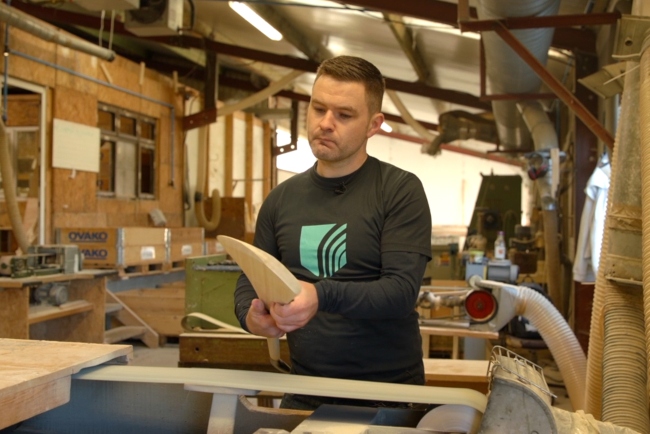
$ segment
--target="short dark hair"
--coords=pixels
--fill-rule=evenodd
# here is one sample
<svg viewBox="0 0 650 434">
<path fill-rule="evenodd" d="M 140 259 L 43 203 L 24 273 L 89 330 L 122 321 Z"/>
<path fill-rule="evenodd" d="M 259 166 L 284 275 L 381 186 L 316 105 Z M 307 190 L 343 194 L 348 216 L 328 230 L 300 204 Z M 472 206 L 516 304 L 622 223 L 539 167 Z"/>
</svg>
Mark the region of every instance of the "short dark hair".
<svg viewBox="0 0 650 434">
<path fill-rule="evenodd" d="M 346 81 L 359 82 L 364 85 L 366 92 L 369 111 L 373 114 L 381 112 L 382 101 L 385 88 L 385 81 L 380 71 L 375 65 L 364 59 L 353 56 L 338 56 L 326 60 L 321 63 L 317 71 L 316 80 L 322 75 L 326 75 L 340 81 Z"/>
</svg>

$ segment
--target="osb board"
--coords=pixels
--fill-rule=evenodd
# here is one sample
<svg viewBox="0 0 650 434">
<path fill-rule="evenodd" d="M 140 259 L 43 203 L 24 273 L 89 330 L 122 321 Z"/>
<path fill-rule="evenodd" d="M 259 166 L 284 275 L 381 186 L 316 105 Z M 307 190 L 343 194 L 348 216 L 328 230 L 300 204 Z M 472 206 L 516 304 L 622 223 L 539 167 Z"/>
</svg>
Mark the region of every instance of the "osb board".
<svg viewBox="0 0 650 434">
<path fill-rule="evenodd" d="M 147 214 L 131 214 L 111 213 L 106 215 L 107 226 L 125 226 L 129 225 L 146 226 L 149 222 L 149 218 Z"/>
<path fill-rule="evenodd" d="M 96 127 L 98 120 L 98 111 L 97 113 L 98 102 L 97 98 L 93 95 L 71 87 L 57 86 L 54 92 L 54 106 L 53 116 L 58 119 L 66 120 L 88 126 Z"/>
<path fill-rule="evenodd" d="M 96 277 L 92 279 L 74 280 L 70 282 L 69 291 L 69 300 L 85 300 L 94 306 L 92 311 L 30 325 L 30 339 L 36 339 L 96 343 L 104 342 L 105 316 L 105 291 L 106 279 L 102 277 Z"/>
<path fill-rule="evenodd" d="M 73 171 L 69 169 L 52 168 L 52 205 L 53 217 L 56 217 L 56 213 L 62 212 L 67 213 L 90 213 L 95 212 L 97 208 L 96 183 L 97 176 L 94 172 L 76 171 L 73 176 Z"/>
<path fill-rule="evenodd" d="M 59 45 L 57 48 L 57 56 L 56 63 L 60 66 L 80 73 L 84 75 L 97 78 L 98 74 L 99 64 L 100 60 L 93 56 L 88 55 L 72 49 Z M 56 70 L 56 84 L 57 88 L 62 87 L 72 88 L 86 94 L 96 95 L 99 84 L 92 81 L 73 75 L 61 70 Z"/>
<path fill-rule="evenodd" d="M 6 338 L 29 339 L 28 315 L 29 301 L 29 290 L 26 288 L 0 288 L 0 338 Z"/>
<path fill-rule="evenodd" d="M 206 231 L 206 238 L 218 235 L 225 235 L 240 239 L 244 239 L 246 233 L 245 222 L 245 205 L 244 198 L 226 197 L 221 197 L 221 218 L 219 226 L 213 231 Z M 211 202 L 204 201 L 204 205 L 207 215 L 212 215 Z"/>
<path fill-rule="evenodd" d="M 12 26 L 10 29 L 11 48 L 44 61 L 52 63 L 56 61 L 56 44 L 47 42 L 40 38 L 19 30 Z M 18 78 L 45 86 L 54 88 L 56 77 L 52 69 L 44 65 L 23 58 L 19 56 L 12 56 L 9 65 L 9 75 Z M 4 65 L 0 63 L 0 70 L 4 71 Z M 1 35 L 4 35 L 4 27 Z"/>
<path fill-rule="evenodd" d="M 116 296 L 139 316 L 152 328 L 161 335 L 166 336 L 179 336 L 183 331 L 181 325 L 181 321 L 185 314 L 185 287 L 161 287 L 163 288 L 141 289 L 117 292 Z"/>
<path fill-rule="evenodd" d="M 95 225 L 98 226 L 108 226 L 106 215 L 101 213 L 73 213 L 57 213 L 53 215 L 53 220 L 52 220 L 54 227 L 58 228 L 65 227 L 87 227 Z"/>
<path fill-rule="evenodd" d="M 97 211 L 101 213 L 114 214 L 118 214 L 127 215 L 131 216 L 136 214 L 138 208 L 137 201 L 131 200 L 127 200 L 112 198 L 98 198 L 97 203 Z M 113 225 L 116 226 L 122 226 L 120 225 Z"/>
<path fill-rule="evenodd" d="M 0 201 L 0 227 L 11 227 L 11 223 L 7 209 L 4 201 Z M 24 220 L 24 217 L 27 201 L 19 199 L 17 203 L 18 203 L 19 213 Z"/>
<path fill-rule="evenodd" d="M 6 126 L 10 127 L 31 126 L 36 126 L 40 125 L 41 96 L 36 94 L 32 94 L 28 95 L 8 95 L 7 108 L 9 115 L 6 122 Z"/>
</svg>

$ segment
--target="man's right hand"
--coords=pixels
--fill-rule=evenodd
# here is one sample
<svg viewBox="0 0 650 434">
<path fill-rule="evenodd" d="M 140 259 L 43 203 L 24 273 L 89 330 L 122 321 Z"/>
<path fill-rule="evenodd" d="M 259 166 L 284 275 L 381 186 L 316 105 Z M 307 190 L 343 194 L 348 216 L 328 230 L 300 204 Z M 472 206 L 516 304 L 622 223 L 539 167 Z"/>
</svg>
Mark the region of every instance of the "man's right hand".
<svg viewBox="0 0 650 434">
<path fill-rule="evenodd" d="M 258 299 L 253 299 L 246 318 L 246 324 L 249 331 L 256 335 L 271 338 L 278 338 L 284 335 L 286 333 L 279 329 L 262 301 Z"/>
</svg>

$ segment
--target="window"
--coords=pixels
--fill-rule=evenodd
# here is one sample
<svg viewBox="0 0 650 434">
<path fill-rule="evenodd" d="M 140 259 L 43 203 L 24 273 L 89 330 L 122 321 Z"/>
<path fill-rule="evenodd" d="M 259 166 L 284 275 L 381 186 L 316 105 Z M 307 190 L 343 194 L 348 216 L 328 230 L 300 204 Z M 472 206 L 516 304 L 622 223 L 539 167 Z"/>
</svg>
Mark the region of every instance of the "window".
<svg viewBox="0 0 650 434">
<path fill-rule="evenodd" d="M 100 160 L 100 170 L 97 181 L 98 195 L 109 197 L 151 199 L 155 198 L 156 172 L 156 121 L 152 119 L 118 108 L 104 105 L 100 105 L 98 112 L 98 126 L 101 131 Z"/>
</svg>

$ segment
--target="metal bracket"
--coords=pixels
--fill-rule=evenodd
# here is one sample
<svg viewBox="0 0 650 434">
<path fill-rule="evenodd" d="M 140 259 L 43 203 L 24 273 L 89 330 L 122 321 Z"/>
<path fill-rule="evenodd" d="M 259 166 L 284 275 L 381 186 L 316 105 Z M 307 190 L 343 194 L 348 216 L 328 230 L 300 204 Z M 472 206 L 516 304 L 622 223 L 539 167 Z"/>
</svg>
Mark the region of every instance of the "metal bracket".
<svg viewBox="0 0 650 434">
<path fill-rule="evenodd" d="M 640 59 L 644 41 L 648 34 L 648 29 L 650 29 L 650 18 L 646 17 L 627 15 L 623 15 L 617 24 L 615 42 L 612 57 L 617 59 L 626 60 L 639 61 Z"/>
</svg>

